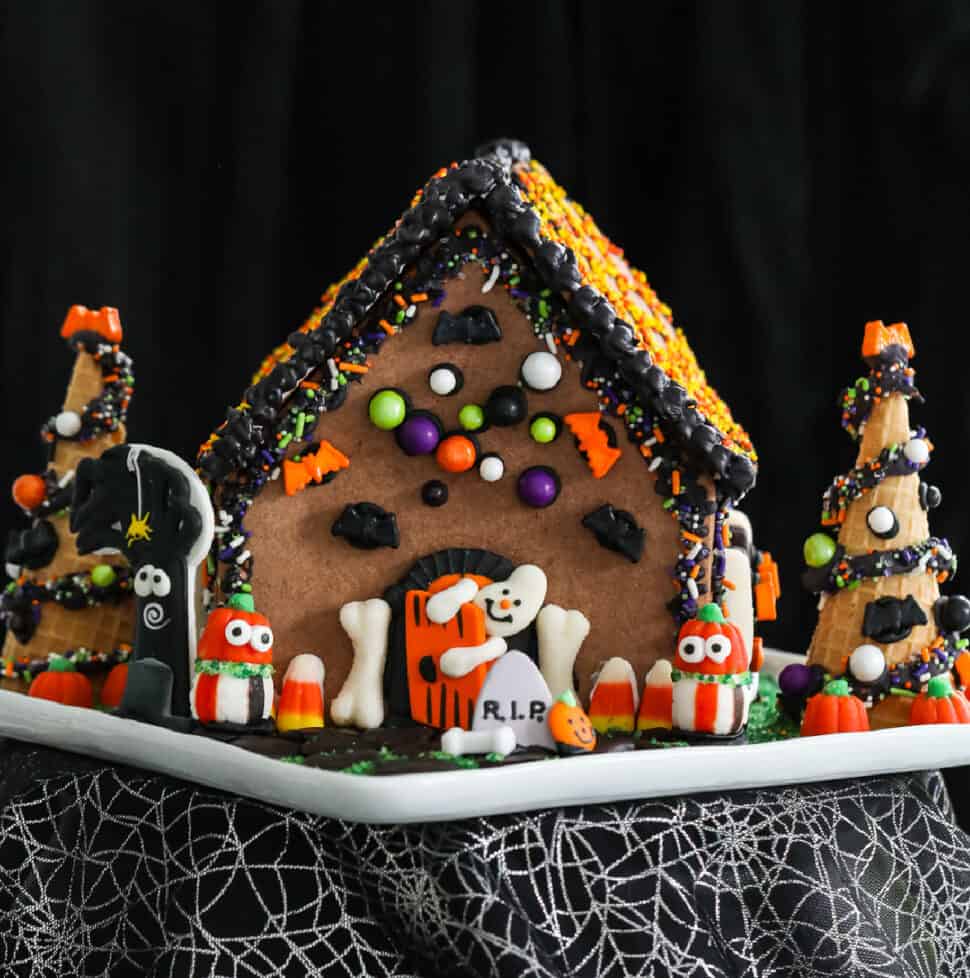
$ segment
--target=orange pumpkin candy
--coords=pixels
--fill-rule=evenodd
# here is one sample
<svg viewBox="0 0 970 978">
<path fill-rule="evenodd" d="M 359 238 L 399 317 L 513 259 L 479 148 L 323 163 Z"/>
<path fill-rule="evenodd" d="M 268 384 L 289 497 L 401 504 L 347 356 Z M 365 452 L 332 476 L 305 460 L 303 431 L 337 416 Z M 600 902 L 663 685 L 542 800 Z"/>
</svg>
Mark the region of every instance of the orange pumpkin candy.
<svg viewBox="0 0 970 978">
<path fill-rule="evenodd" d="M 812 736 L 839 733 L 868 731 L 870 727 L 867 710 L 862 700 L 852 695 L 847 681 L 843 679 L 829 681 L 822 691 L 809 699 L 802 722 L 801 731 L 802 736 Z"/>
<path fill-rule="evenodd" d="M 46 671 L 39 674 L 32 682 L 29 689 L 29 696 L 60 703 L 65 705 L 89 708 L 93 706 L 93 690 L 89 679 L 77 671 L 73 662 L 62 656 L 55 656 L 50 662 Z"/>
<path fill-rule="evenodd" d="M 228 606 L 213 610 L 209 615 L 198 645 L 197 658 L 230 662 L 242 662 L 260 664 L 271 661 L 272 637 L 269 620 L 264 615 L 247 609 L 242 601 L 232 601 Z M 240 645 L 232 641 L 228 635 L 230 623 L 241 622 L 244 627 L 240 635 L 245 636 L 247 630 L 252 633 L 252 638 L 243 638 Z"/>
<path fill-rule="evenodd" d="M 114 708 L 120 705 L 126 686 L 128 674 L 128 663 L 119 663 L 111 669 L 102 687 L 100 694 L 100 702 L 103 707 Z"/>
<path fill-rule="evenodd" d="M 970 724 L 970 703 L 962 693 L 954 690 L 948 678 L 941 675 L 930 679 L 925 690 L 913 700 L 910 716 L 910 723 L 914 725 L 933 724 Z"/>
<path fill-rule="evenodd" d="M 673 661 L 674 668 L 687 672 L 701 672 L 714 675 L 732 675 L 742 673 L 749 669 L 750 657 L 743 637 L 738 627 L 726 620 L 716 604 L 710 604 L 703 607 L 697 617 L 687 621 L 682 625 L 678 637 L 678 648 Z M 730 643 L 730 652 L 723 661 L 717 661 L 709 656 L 702 655 L 700 660 L 690 661 L 682 657 L 681 644 L 686 637 L 697 637 L 701 639 L 701 649 L 705 644 L 706 640 L 718 635 L 726 636 Z"/>
<path fill-rule="evenodd" d="M 571 690 L 566 690 L 558 698 L 548 713 L 547 720 L 551 734 L 561 755 L 572 755 L 590 752 L 596 747 L 597 735 L 589 717 L 580 705 L 575 693 Z"/>
</svg>

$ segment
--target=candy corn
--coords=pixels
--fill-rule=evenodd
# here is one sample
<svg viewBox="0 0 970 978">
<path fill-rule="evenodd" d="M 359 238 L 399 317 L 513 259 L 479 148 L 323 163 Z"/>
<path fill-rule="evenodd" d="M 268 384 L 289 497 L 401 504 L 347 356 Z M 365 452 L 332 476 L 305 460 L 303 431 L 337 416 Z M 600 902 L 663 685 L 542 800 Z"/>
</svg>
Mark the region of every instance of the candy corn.
<svg viewBox="0 0 970 978">
<path fill-rule="evenodd" d="M 637 730 L 644 730 L 660 728 L 672 729 L 672 713 L 673 691 L 670 662 L 666 660 L 658 660 L 647 674 L 637 720 Z"/>
<path fill-rule="evenodd" d="M 305 653 L 297 656 L 290 662 L 284 677 L 277 707 L 276 724 L 280 732 L 324 726 L 324 664 L 318 656 Z"/>
<path fill-rule="evenodd" d="M 608 660 L 602 668 L 593 687 L 590 703 L 589 716 L 594 728 L 601 734 L 610 731 L 633 732 L 636 720 L 638 695 L 634 670 L 628 661 L 618 656 Z"/>
</svg>

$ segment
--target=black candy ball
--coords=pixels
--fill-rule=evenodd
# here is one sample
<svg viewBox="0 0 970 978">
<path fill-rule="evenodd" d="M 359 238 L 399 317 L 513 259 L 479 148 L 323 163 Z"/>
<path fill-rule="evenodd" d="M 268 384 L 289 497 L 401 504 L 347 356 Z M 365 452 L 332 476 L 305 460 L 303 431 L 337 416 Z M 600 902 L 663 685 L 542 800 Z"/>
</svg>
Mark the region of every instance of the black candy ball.
<svg viewBox="0 0 970 978">
<path fill-rule="evenodd" d="M 487 423 L 499 427 L 512 426 L 521 423 L 526 417 L 528 408 L 526 394 L 521 388 L 509 385 L 497 387 L 489 396 L 485 405 L 485 412 Z"/>
<path fill-rule="evenodd" d="M 942 502 L 942 491 L 937 487 L 921 481 L 920 486 L 920 501 L 923 509 L 929 511 L 937 508 Z"/>
<path fill-rule="evenodd" d="M 970 627 L 970 599 L 963 595 L 952 595 L 941 599 L 937 605 L 937 616 L 939 625 L 942 631 L 961 633 Z"/>
<path fill-rule="evenodd" d="M 422 501 L 427 505 L 436 508 L 442 506 L 448 501 L 449 491 L 447 485 L 439 480 L 430 480 L 423 485 L 421 492 Z"/>
</svg>

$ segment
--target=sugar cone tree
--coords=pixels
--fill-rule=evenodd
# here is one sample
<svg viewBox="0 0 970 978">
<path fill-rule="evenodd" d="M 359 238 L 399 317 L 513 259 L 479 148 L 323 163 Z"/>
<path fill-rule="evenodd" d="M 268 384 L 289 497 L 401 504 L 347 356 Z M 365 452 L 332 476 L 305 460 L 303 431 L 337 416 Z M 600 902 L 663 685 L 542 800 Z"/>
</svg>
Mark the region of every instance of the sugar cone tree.
<svg viewBox="0 0 970 978">
<path fill-rule="evenodd" d="M 75 362 L 61 410 L 45 422 L 40 432 L 48 450 L 48 463 L 42 474 L 27 474 L 16 479 L 11 494 L 30 524 L 11 532 L 4 551 L 5 571 L 12 580 L 0 595 L 0 618 L 7 628 L 2 650 L 3 671 L 0 686 L 21 691 L 26 681 L 43 669 L 50 653 L 69 653 L 83 671 L 91 671 L 96 686 L 107 665 L 123 660 L 133 634 L 133 613 L 127 564 L 120 555 L 79 554 L 68 522 L 74 470 L 82 459 L 99 457 L 104 450 L 125 441 L 125 420 L 134 382 L 129 357 L 118 347 L 123 335 L 117 309 L 93 310 L 74 305 L 67 316 L 60 332 L 75 355 Z"/>
<path fill-rule="evenodd" d="M 842 425 L 860 446 L 854 469 L 836 478 L 823 496 L 822 523 L 826 530 L 806 540 L 806 587 L 821 596 L 818 621 L 808 654 L 808 664 L 821 666 L 829 676 L 844 677 L 870 710 L 873 727 L 908 723 L 910 700 L 935 675 L 950 671 L 963 643 L 958 632 L 939 633 L 940 584 L 955 573 L 957 560 L 946 541 L 930 535 L 928 511 L 940 500 L 939 491 L 921 481 L 920 473 L 929 460 L 932 447 L 923 429 L 910 428 L 909 402 L 920 397 L 909 361 L 915 353 L 906 324 L 867 323 L 862 353 L 871 371 L 842 393 Z"/>
</svg>

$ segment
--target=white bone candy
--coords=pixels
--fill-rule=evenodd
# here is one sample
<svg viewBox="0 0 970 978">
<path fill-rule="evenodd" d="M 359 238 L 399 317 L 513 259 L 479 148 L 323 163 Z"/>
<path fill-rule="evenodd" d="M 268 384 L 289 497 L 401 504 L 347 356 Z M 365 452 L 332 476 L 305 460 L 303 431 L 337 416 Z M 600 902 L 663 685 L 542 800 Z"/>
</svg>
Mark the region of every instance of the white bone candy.
<svg viewBox="0 0 970 978">
<path fill-rule="evenodd" d="M 441 747 L 443 752 L 457 756 L 468 754 L 486 754 L 493 753 L 506 756 L 514 751 L 517 745 L 516 735 L 512 727 L 508 725 L 486 729 L 469 731 L 455 726 L 442 734 Z"/>
</svg>

